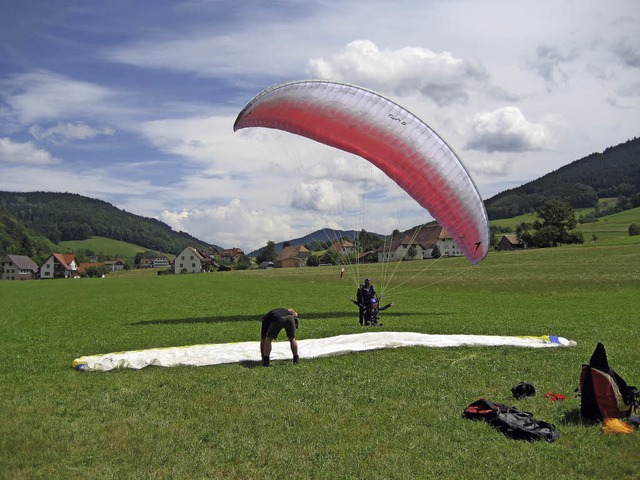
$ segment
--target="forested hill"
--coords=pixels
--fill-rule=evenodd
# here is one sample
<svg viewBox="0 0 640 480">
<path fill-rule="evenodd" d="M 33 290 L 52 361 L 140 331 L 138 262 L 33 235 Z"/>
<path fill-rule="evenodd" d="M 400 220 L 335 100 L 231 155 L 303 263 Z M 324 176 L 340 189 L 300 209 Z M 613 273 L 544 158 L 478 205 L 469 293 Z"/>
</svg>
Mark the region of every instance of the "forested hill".
<svg viewBox="0 0 640 480">
<path fill-rule="evenodd" d="M 601 153 L 595 153 L 567 165 L 538 179 L 512 189 L 504 191 L 485 201 L 490 220 L 509 218 L 534 211 L 548 199 L 557 199 L 569 202 L 575 208 L 593 207 L 599 198 L 622 197 L 633 199 L 634 203 L 640 200 L 640 138 L 635 138 L 617 146 L 608 148 Z"/>
<path fill-rule="evenodd" d="M 15 254 L 26 255 L 39 262 L 45 259 L 54 249 L 53 243 L 44 236 L 27 228 L 23 223 L 0 206 L 0 258 L 6 253 Z"/>
<path fill-rule="evenodd" d="M 12 192 L 0 191 L 0 206 L 27 228 L 42 235 L 55 244 L 67 240 L 83 240 L 93 236 L 100 236 L 132 243 L 153 250 L 168 253 L 177 254 L 189 245 L 201 249 L 211 247 L 220 248 L 197 239 L 187 233 L 174 231 L 170 226 L 158 220 L 129 213 L 103 201 L 69 193 L 31 192 Z"/>
</svg>

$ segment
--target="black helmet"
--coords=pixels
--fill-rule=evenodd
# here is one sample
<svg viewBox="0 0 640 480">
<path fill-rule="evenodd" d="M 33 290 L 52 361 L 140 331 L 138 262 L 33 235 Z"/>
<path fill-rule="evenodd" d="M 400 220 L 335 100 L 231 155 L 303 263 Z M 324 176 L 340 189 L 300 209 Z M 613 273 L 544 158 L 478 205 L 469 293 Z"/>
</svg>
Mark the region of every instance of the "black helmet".
<svg viewBox="0 0 640 480">
<path fill-rule="evenodd" d="M 533 396 L 536 394 L 534 386 L 529 383 L 524 382 L 520 382 L 511 389 L 513 396 L 517 399 Z"/>
</svg>

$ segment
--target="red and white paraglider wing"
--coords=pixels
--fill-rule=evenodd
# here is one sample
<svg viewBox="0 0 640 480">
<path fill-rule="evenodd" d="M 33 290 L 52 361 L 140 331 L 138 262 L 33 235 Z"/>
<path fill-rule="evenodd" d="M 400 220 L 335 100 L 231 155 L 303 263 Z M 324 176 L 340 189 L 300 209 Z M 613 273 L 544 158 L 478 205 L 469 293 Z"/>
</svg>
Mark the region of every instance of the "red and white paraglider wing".
<svg viewBox="0 0 640 480">
<path fill-rule="evenodd" d="M 265 90 L 253 98 L 239 114 L 234 125 L 234 131 L 249 127 L 266 127 L 291 132 L 357 155 L 373 163 L 395 182 L 432 215 L 435 220 L 449 233 L 470 262 L 474 265 L 486 256 L 489 245 L 489 231 L 487 214 L 478 190 L 464 167 L 452 149 L 427 125 L 417 117 L 390 100 L 366 89 L 346 84 L 323 81 L 300 81 L 277 85 Z"/>
</svg>

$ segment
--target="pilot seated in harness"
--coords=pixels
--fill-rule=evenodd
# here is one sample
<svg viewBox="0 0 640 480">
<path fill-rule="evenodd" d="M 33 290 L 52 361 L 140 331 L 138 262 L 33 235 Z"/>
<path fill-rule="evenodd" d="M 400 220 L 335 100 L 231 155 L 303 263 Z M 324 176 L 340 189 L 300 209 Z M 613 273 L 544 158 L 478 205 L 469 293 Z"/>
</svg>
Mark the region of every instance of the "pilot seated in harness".
<svg viewBox="0 0 640 480">
<path fill-rule="evenodd" d="M 379 312 L 387 309 L 393 305 L 393 302 L 380 307 L 378 299 L 372 298 L 369 303 L 366 309 L 365 314 L 365 326 L 382 326 L 383 324 L 379 322 Z"/>
</svg>

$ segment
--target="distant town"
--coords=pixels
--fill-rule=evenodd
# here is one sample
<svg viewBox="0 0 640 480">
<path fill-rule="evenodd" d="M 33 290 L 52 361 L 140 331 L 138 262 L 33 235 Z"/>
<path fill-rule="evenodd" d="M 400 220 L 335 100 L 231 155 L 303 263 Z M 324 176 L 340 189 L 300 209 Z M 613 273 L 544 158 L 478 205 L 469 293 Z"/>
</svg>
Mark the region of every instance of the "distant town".
<svg viewBox="0 0 640 480">
<path fill-rule="evenodd" d="M 213 248 L 205 250 L 189 246 L 173 258 L 163 255 L 158 255 L 148 258 L 141 256 L 136 258 L 134 268 L 148 268 L 157 269 L 159 274 L 189 274 L 253 268 L 259 269 L 308 267 L 355 262 L 362 263 L 389 262 L 435 258 L 442 256 L 450 257 L 463 256 L 462 252 L 442 227 L 435 225 L 424 227 L 417 227 L 392 238 L 389 243 L 370 251 L 359 251 L 353 242 L 345 238 L 334 241 L 319 255 L 302 245 L 285 245 L 279 253 L 273 252 L 272 257 L 266 256 L 254 258 L 249 257 L 239 248 L 234 248 L 219 250 Z M 53 253 L 39 266 L 29 256 L 8 254 L 0 259 L 0 280 L 21 280 L 99 277 L 107 275 L 109 272 L 120 271 L 132 268 L 129 262 L 119 259 L 97 262 L 80 262 L 74 253 Z"/>
</svg>

